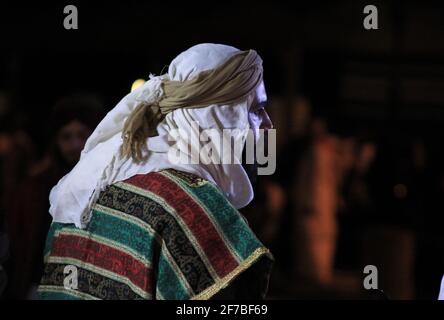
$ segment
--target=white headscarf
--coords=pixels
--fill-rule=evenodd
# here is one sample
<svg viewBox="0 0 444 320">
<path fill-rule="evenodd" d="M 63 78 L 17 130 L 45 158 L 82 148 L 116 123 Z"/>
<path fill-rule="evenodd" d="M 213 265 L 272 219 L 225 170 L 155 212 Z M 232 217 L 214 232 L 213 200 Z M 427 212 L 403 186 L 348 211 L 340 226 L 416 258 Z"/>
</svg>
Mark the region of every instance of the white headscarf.
<svg viewBox="0 0 444 320">
<path fill-rule="evenodd" d="M 233 47 L 219 44 L 199 44 L 181 53 L 171 63 L 167 74 L 156 77 L 152 76 L 145 84 L 126 96 L 106 115 L 86 142 L 79 161 L 69 174 L 63 177 L 50 192 L 50 212 L 54 222 L 73 223 L 78 227 L 85 227 L 90 217 L 91 206 L 105 187 L 119 181 L 125 180 L 137 174 L 144 174 L 170 168 L 193 173 L 216 184 L 235 208 L 243 208 L 253 199 L 253 190 L 247 174 L 240 163 L 230 164 L 179 164 L 170 162 L 168 158 L 168 150 L 174 142 L 168 141 L 168 133 L 173 129 L 183 129 L 189 134 L 199 134 L 191 130 L 191 122 L 198 121 L 201 129 L 213 128 L 218 130 L 234 128 L 249 129 L 248 110 L 254 94 L 239 103 L 228 105 L 213 105 L 197 109 L 181 108 L 169 113 L 157 127 L 159 136 L 147 138 L 148 153 L 149 157 L 144 163 L 136 164 L 130 159 L 120 160 L 118 156 L 122 140 L 122 131 L 125 120 L 140 101 L 157 101 L 162 94 L 160 83 L 164 77 L 180 81 L 188 80 L 203 71 L 212 69 L 223 63 L 239 50 Z M 187 146 L 184 145 L 178 149 L 186 153 Z M 245 134 L 235 138 L 245 140 Z"/>
</svg>

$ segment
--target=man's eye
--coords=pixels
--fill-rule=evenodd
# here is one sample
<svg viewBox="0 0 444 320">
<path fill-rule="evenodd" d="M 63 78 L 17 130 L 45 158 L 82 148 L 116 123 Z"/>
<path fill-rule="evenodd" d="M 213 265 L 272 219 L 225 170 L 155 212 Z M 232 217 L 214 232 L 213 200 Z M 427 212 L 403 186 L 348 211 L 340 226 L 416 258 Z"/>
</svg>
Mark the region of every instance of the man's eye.
<svg viewBox="0 0 444 320">
<path fill-rule="evenodd" d="M 254 111 L 255 114 L 259 116 L 260 115 L 261 115 L 264 110 L 264 108 L 262 107 L 259 108 Z"/>
</svg>

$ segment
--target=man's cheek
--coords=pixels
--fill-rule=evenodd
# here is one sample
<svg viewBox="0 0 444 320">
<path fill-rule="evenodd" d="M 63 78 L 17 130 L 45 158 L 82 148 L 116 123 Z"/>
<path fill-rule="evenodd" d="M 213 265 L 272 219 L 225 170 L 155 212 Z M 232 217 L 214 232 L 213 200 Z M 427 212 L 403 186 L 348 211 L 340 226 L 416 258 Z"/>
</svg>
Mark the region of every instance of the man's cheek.
<svg viewBox="0 0 444 320">
<path fill-rule="evenodd" d="M 251 129 L 256 130 L 258 130 L 260 127 L 262 122 L 260 117 L 253 113 L 252 112 L 249 116 L 249 120 Z"/>
<path fill-rule="evenodd" d="M 252 132 L 254 140 L 253 138 L 253 140 L 255 144 L 258 142 L 260 133 L 259 131 L 260 129 L 260 122 L 257 116 L 253 116 L 249 118 L 250 120 L 250 129 Z"/>
</svg>

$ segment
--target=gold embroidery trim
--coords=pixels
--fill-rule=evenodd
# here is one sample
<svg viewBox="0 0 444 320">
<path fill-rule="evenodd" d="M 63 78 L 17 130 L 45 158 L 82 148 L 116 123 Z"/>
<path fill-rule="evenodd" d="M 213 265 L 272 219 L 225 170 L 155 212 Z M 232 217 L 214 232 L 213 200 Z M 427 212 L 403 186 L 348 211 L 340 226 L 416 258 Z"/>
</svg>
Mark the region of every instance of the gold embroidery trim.
<svg viewBox="0 0 444 320">
<path fill-rule="evenodd" d="M 207 300 L 209 299 L 218 292 L 225 287 L 235 278 L 244 271 L 246 270 L 254 263 L 264 254 L 270 254 L 269 250 L 263 247 L 259 247 L 247 258 L 238 266 L 231 272 L 223 278 L 219 280 L 214 284 L 209 287 L 197 295 L 191 298 L 191 300 Z"/>
</svg>

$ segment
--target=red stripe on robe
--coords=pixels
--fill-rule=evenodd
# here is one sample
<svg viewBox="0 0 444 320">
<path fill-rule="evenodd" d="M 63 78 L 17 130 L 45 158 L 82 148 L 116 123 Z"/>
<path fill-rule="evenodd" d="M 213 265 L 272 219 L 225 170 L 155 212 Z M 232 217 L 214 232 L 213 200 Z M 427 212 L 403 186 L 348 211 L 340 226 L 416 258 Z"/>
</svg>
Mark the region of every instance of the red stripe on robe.
<svg viewBox="0 0 444 320">
<path fill-rule="evenodd" d="M 122 277 L 128 278 L 132 283 L 148 293 L 152 293 L 151 283 L 149 282 L 151 270 L 145 264 L 122 251 L 112 247 L 81 236 L 61 234 L 54 239 L 50 256 L 65 258 L 73 258 L 106 270 L 116 274 Z"/>
<path fill-rule="evenodd" d="M 167 204 L 173 208 L 185 223 L 188 228 L 197 240 L 208 260 L 217 274 L 220 278 L 224 277 L 238 266 L 238 263 L 217 231 L 215 227 L 205 211 L 175 182 L 164 176 L 153 171 L 150 175 L 136 175 L 125 181 L 127 183 L 143 189 L 147 190 L 164 199 Z"/>
</svg>

